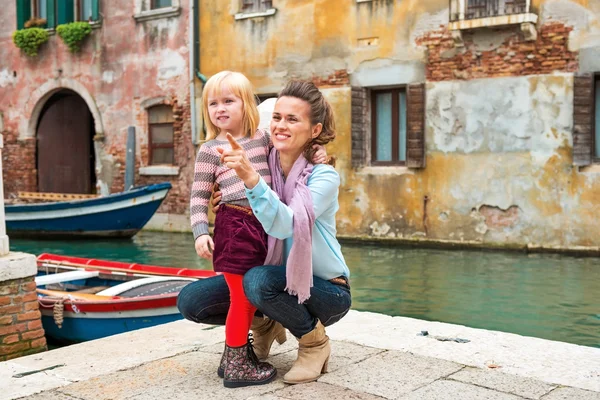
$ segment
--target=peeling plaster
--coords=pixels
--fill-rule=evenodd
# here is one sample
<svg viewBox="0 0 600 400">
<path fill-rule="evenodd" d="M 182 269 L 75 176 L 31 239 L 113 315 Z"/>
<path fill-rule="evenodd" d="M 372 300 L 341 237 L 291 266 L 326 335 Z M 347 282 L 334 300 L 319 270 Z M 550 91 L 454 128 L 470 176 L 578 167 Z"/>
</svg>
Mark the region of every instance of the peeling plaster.
<svg viewBox="0 0 600 400">
<path fill-rule="evenodd" d="M 16 83 L 17 79 L 18 78 L 14 77 L 13 72 L 6 68 L 1 70 L 0 71 L 0 88 L 3 88 L 15 83 Z"/>
<path fill-rule="evenodd" d="M 420 61 L 396 61 L 389 59 L 377 59 L 375 60 L 368 60 L 361 63 L 351 74 L 350 79 L 353 86 L 371 87 L 375 86 L 392 85 L 400 85 L 418 82 L 423 82 L 425 79 L 425 64 Z"/>
<path fill-rule="evenodd" d="M 372 229 L 371 235 L 376 236 L 385 236 L 389 233 L 391 228 L 388 224 L 384 222 L 380 224 L 376 221 L 375 221 L 370 224 L 371 231 Z"/>
<path fill-rule="evenodd" d="M 114 71 L 103 71 L 102 76 L 102 81 L 109 84 L 113 82 L 115 77 L 115 75 Z"/>
<path fill-rule="evenodd" d="M 159 86 L 162 84 L 161 80 L 166 80 L 183 75 L 186 69 L 186 60 L 182 55 L 177 52 L 167 49 L 162 52 L 160 56 L 161 63 L 159 64 L 157 78 L 157 83 Z"/>
<path fill-rule="evenodd" d="M 500 153 L 529 151 L 539 164 L 543 164 L 559 147 L 572 142 L 570 134 L 572 126 L 572 75 L 557 75 L 548 76 L 518 77 L 474 80 L 465 82 L 456 81 L 429 83 L 427 89 L 427 113 L 428 135 L 432 135 L 432 140 L 426 140 L 428 150 L 449 153 L 464 153 L 485 152 Z"/>
</svg>

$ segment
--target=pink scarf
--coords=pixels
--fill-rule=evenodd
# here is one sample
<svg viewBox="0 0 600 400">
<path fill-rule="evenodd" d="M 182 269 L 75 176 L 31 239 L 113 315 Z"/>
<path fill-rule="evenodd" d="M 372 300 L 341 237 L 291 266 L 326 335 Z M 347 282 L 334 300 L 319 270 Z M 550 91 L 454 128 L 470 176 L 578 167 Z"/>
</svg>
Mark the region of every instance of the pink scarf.
<svg viewBox="0 0 600 400">
<path fill-rule="evenodd" d="M 296 160 L 286 180 L 284 178 L 277 150 L 273 148 L 269 156 L 269 165 L 272 178 L 272 187 L 282 201 L 291 208 L 293 215 L 293 244 L 287 260 L 286 271 L 286 290 L 289 294 L 297 296 L 300 304 L 305 302 L 310 296 L 310 289 L 313 285 L 312 258 L 312 230 L 315 220 L 312 198 L 310 191 L 306 185 L 313 168 L 313 164 L 309 163 L 303 155 Z M 283 240 L 268 236 L 268 252 L 265 265 L 282 265 L 283 259 Z"/>
</svg>

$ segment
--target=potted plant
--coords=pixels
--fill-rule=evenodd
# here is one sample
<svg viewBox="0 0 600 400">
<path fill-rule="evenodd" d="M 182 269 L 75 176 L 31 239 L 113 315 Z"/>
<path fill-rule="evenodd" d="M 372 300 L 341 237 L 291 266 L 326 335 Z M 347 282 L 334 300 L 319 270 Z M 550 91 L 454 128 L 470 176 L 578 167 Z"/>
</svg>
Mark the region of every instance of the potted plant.
<svg viewBox="0 0 600 400">
<path fill-rule="evenodd" d="M 92 29 L 89 22 L 83 21 L 75 22 L 60 25 L 55 29 L 58 35 L 68 47 L 70 51 L 74 53 L 80 51 L 81 42 L 90 34 Z"/>
<path fill-rule="evenodd" d="M 12 36 L 14 44 L 28 55 L 34 57 L 32 56 L 37 56 L 39 46 L 48 41 L 49 35 L 46 29 L 41 28 L 37 27 L 33 27 L 15 31 Z"/>
</svg>

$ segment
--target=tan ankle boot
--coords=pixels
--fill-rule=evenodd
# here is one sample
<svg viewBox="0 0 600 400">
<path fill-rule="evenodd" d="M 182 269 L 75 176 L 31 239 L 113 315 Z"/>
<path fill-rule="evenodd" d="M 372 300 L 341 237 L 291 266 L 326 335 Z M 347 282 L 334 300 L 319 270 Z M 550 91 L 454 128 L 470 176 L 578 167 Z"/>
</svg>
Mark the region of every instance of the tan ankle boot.
<svg viewBox="0 0 600 400">
<path fill-rule="evenodd" d="M 284 377 L 283 382 L 293 384 L 310 382 L 319 378 L 320 374 L 327 372 L 328 365 L 331 349 L 328 336 L 325 333 L 325 329 L 319 320 L 314 330 L 306 334 L 299 339 L 298 357 L 290 370 Z"/>
<path fill-rule="evenodd" d="M 254 317 L 251 327 L 253 336 L 253 345 L 256 356 L 261 360 L 267 359 L 272 345 L 275 339 L 281 345 L 287 340 L 285 328 L 279 323 L 273 320 L 259 317 Z"/>
</svg>

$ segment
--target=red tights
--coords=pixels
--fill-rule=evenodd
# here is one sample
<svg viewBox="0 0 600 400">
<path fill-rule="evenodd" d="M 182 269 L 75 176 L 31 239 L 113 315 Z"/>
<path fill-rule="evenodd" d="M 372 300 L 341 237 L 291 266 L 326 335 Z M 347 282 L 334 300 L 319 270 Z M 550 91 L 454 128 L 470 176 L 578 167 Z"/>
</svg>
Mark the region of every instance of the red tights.
<svg viewBox="0 0 600 400">
<path fill-rule="evenodd" d="M 231 347 L 238 347 L 247 344 L 247 338 L 256 309 L 248 300 L 245 295 L 243 288 L 243 275 L 228 273 L 223 273 L 225 279 L 230 291 L 230 307 L 227 315 L 226 324 L 226 344 Z"/>
</svg>

